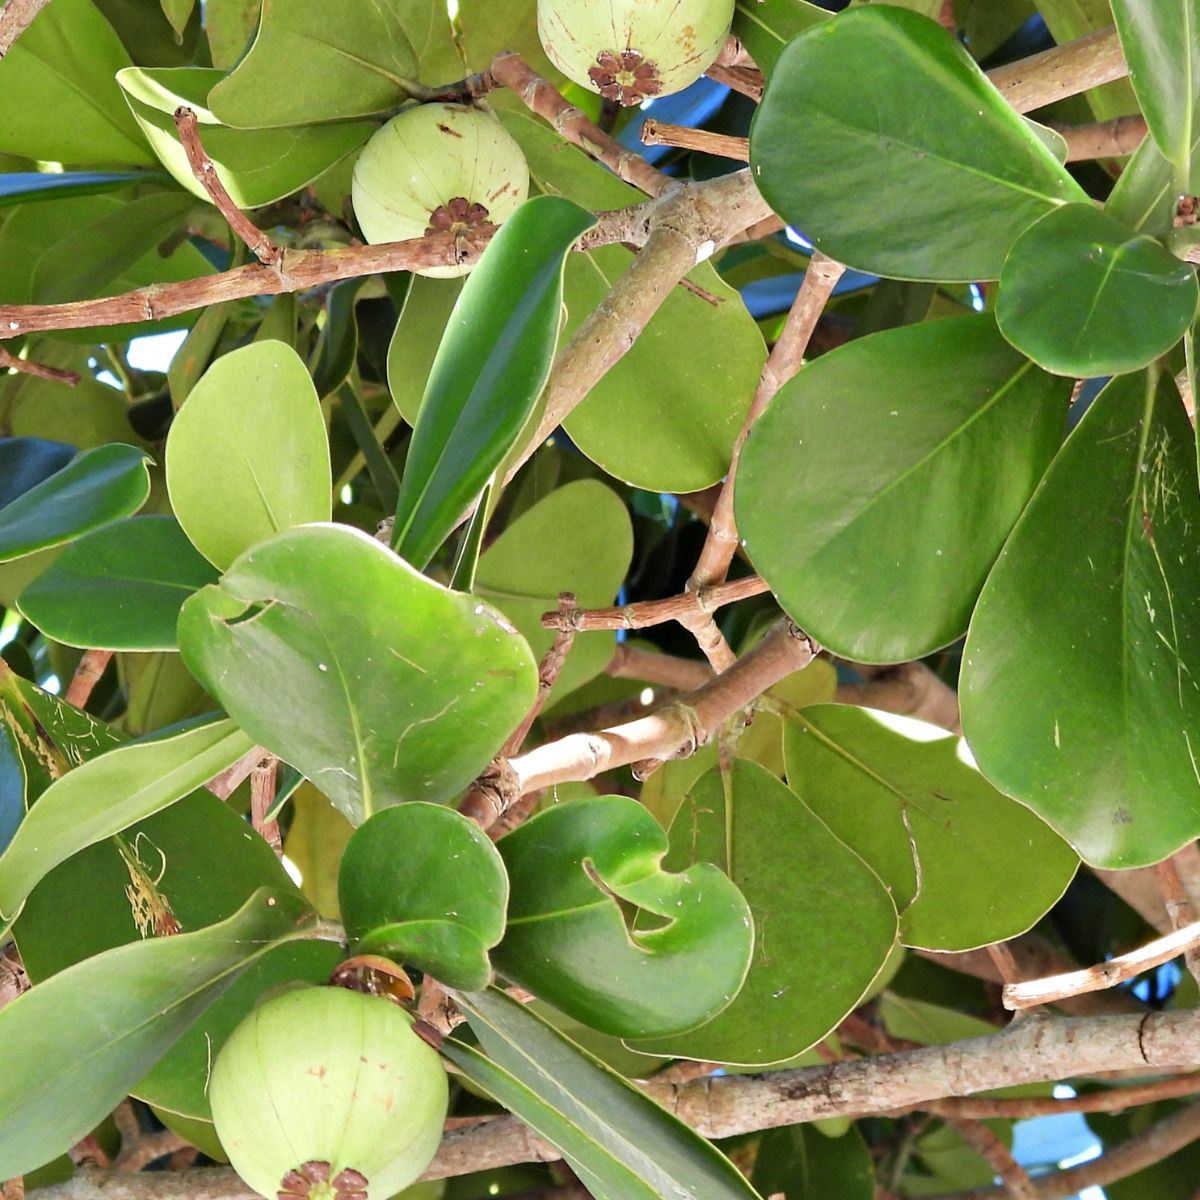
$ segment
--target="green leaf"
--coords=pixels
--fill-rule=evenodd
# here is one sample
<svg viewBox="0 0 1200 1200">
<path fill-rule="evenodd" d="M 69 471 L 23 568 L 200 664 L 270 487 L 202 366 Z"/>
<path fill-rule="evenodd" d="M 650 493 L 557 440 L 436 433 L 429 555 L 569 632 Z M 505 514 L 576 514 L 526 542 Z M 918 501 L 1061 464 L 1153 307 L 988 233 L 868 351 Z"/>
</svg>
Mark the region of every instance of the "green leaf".
<svg viewBox="0 0 1200 1200">
<path fill-rule="evenodd" d="M 310 783 L 302 780 L 288 802 L 290 820 L 283 846 L 285 858 L 294 865 L 301 875 L 300 888 L 318 913 L 331 919 L 340 920 L 338 897 L 338 874 L 340 862 L 354 829 L 344 816 Z M 280 805 L 278 789 L 275 804 Z"/>
<path fill-rule="evenodd" d="M 388 386 L 396 406 L 409 425 L 415 425 L 429 376 L 443 336 L 465 282 L 463 277 L 444 279 L 414 275 L 388 349 L 387 368 Z"/>
<path fill-rule="evenodd" d="M 136 68 L 121 70 L 117 78 L 137 122 L 163 166 L 181 186 L 207 202 L 209 198 L 190 169 L 171 114 L 184 103 L 196 113 L 205 150 L 214 163 L 218 176 L 239 208 L 253 208 L 273 202 L 311 182 L 342 157 L 364 144 L 376 127 L 371 122 L 350 122 L 318 127 L 299 126 L 277 129 L 233 129 L 221 123 L 206 104 L 211 87 L 223 77 L 221 72 L 206 68 Z"/>
<path fill-rule="evenodd" d="M 673 875 L 660 867 L 668 846 L 665 834 L 649 813 L 629 797 L 604 796 L 577 800 L 544 810 L 497 843 L 510 878 L 511 894 L 506 935 L 491 957 L 504 976 L 594 1029 L 624 1037 L 656 1037 L 692 1028 L 729 1005 L 745 978 L 754 941 L 749 908 L 735 885 L 715 867 L 705 862 Z M 662 919 L 653 930 L 629 930 L 619 900 Z"/>
<path fill-rule="evenodd" d="M 1200 106 L 1200 0 L 1157 0 L 1151 6 L 1131 0 L 1112 0 L 1112 8 L 1131 82 L 1150 133 L 1164 156 L 1176 169 L 1177 193 L 1189 191 Z"/>
<path fill-rule="evenodd" d="M 993 87 L 960 44 L 935 22 L 904 9 L 874 5 L 844 12 L 795 39 L 779 57 L 751 129 L 751 163 L 759 189 L 778 214 L 804 232 L 820 250 L 853 267 L 896 278 L 970 281 L 997 278 L 1011 244 L 1032 221 L 1066 202 L 1087 199 L 1072 177 Z"/>
<path fill-rule="evenodd" d="M 636 1041 L 632 1047 L 645 1052 L 758 1067 L 792 1058 L 825 1037 L 859 1004 L 891 953 L 897 937 L 897 910 L 879 878 L 783 783 L 754 762 L 735 760 L 726 776 L 719 769 L 707 773 L 688 790 L 671 826 L 672 850 L 665 863 L 676 870 L 703 859 L 723 867 L 749 903 L 757 936 L 750 972 L 733 1003 L 705 1025 L 664 1041 Z M 814 964 L 820 964 L 820 987 L 813 987 Z"/>
<path fill-rule="evenodd" d="M 727 472 L 732 445 L 757 385 L 765 355 L 762 336 L 736 290 L 724 282 L 708 262 L 689 273 L 688 280 L 703 291 L 699 295 L 681 286 L 674 289 L 639 337 L 574 410 L 563 426 L 575 445 L 612 476 L 650 491 L 693 491 L 715 483 Z M 564 196 L 593 211 L 623 208 L 643 197 L 568 144 L 549 127 L 523 114 L 501 113 L 502 123 L 523 148 L 534 181 L 544 193 Z M 634 260 L 631 252 L 617 245 L 570 255 L 563 287 L 567 316 L 563 337 L 570 338 Z"/>
<path fill-rule="evenodd" d="M 810 1126 L 800 1125 L 769 1130 L 760 1138 L 751 1176 L 753 1184 L 762 1194 L 785 1200 L 872 1200 L 876 1194 L 875 1171 L 871 1151 L 856 1126 L 840 1137 L 827 1137 Z"/>
<path fill-rule="evenodd" d="M 178 411 L 209 364 L 225 329 L 235 303 L 228 301 L 210 305 L 203 310 L 182 344 L 172 358 L 167 371 L 167 382 L 173 408 Z"/>
<path fill-rule="evenodd" d="M 58 0 L 40 12 L 0 63 L 0 109 L 6 116 L 0 131 L 0 152 L 77 165 L 148 164 L 154 161 L 114 82 L 114 74 L 131 63 L 115 32 L 90 0 Z"/>
<path fill-rule="evenodd" d="M 6 1178 L 28 1172 L 69 1149 L 98 1123 L 246 965 L 282 941 L 302 936 L 306 912 L 289 896 L 260 889 L 229 921 L 194 933 L 134 943 L 94 957 L 31 989 L 0 1011 L 0 1043 L 7 1068 L 0 1080 L 0 1171 Z"/>
<path fill-rule="evenodd" d="M 236 349 L 216 360 L 197 383 L 172 423 L 166 447 L 167 482 L 174 513 L 195 547 L 218 568 L 226 569 L 243 551 L 291 526 L 330 519 L 332 487 L 329 448 L 319 401 L 308 371 L 294 350 L 281 342 L 263 341 Z"/>
<path fill-rule="evenodd" d="M 314 357 L 312 372 L 313 380 L 318 396 L 323 398 L 338 389 L 347 379 L 354 367 L 358 355 L 359 339 L 355 310 L 355 304 L 364 284 L 363 279 L 350 279 L 335 285 L 330 291 L 326 305 L 325 321 Z"/>
<path fill-rule="evenodd" d="M 1072 203 L 1041 218 L 1017 240 L 1002 270 L 996 316 L 1001 332 L 1017 348 L 1051 372 L 1076 378 L 1125 373 L 1147 365 L 1178 342 L 1194 317 L 1200 297 L 1195 268 L 1173 256 L 1161 243 L 1124 225 L 1089 205 Z"/>
<path fill-rule="evenodd" d="M 37 437 L 0 437 L 0 510 L 35 486 L 43 482 L 68 464 L 75 456 L 73 448 L 65 444 Z"/>
<path fill-rule="evenodd" d="M 72 195 L 78 196 L 116 191 L 130 184 L 157 178 L 142 172 L 102 172 L 69 171 L 58 174 L 35 172 L 17 172 L 0 175 L 0 207 Z"/>
<path fill-rule="evenodd" d="M 178 38 L 182 38 L 183 33 L 188 24 L 196 5 L 196 0 L 160 0 L 160 5 L 164 14 L 170 23 Z"/>
<path fill-rule="evenodd" d="M 1075 429 L 1015 528 L 980 597 L 964 651 L 961 695 L 964 727 L 981 771 L 1003 791 L 1028 805 L 1066 837 L 1088 864 L 1114 869 L 1156 863 L 1200 833 L 1200 785 L 1195 732 L 1200 724 L 1200 614 L 1190 600 L 1200 568 L 1195 532 L 1200 522 L 1193 434 L 1171 379 L 1152 370 L 1119 378 L 1105 388 Z"/>
<path fill-rule="evenodd" d="M 81 765 L 54 782 L 31 809 L 0 859 L 0 921 L 14 916 L 35 885 L 53 868 L 78 851 L 123 830 L 182 798 L 229 766 L 253 747 L 254 743 L 229 720 L 221 719 L 120 746 Z"/>
<path fill-rule="evenodd" d="M 1138 231 L 1157 237 L 1168 237 L 1172 231 L 1178 197 L 1174 184 L 1174 173 L 1170 164 L 1162 155 L 1153 139 L 1146 136 L 1126 164 L 1103 207 L 1105 214 Z"/>
<path fill-rule="evenodd" d="M 743 45 L 761 70 L 769 75 L 782 50 L 794 37 L 830 17 L 831 13 L 806 0 L 738 0 L 734 14 L 732 33 Z"/>
<path fill-rule="evenodd" d="M 905 662 L 961 637 L 987 572 L 1060 443 L 1071 386 L 1038 370 L 1004 341 L 990 316 L 980 314 L 904 327 L 863 338 L 807 364 L 777 395 L 752 432 L 741 459 L 736 496 L 737 523 L 749 555 L 787 612 L 823 646 L 859 662 Z M 846 446 L 854 446 L 856 469 L 847 465 Z"/>
<path fill-rule="evenodd" d="M 398 553 L 419 568 L 424 568 L 513 445 L 529 417 L 549 373 L 559 334 L 564 263 L 572 245 L 596 220 L 569 200 L 540 196 L 526 202 L 502 226 L 463 287 L 435 359 L 410 444 L 396 514 L 393 543 Z"/>
<path fill-rule="evenodd" d="M 112 444 L 80 453 L 66 466 L 0 509 L 0 562 L 6 562 L 46 548 L 61 545 L 93 529 L 137 511 L 149 496 L 148 456 L 134 446 Z"/>
<path fill-rule="evenodd" d="M 581 609 L 611 605 L 630 567 L 633 553 L 633 532 L 625 505 L 612 490 L 597 480 L 577 480 L 558 488 L 525 512 L 494 540 L 480 558 L 473 591 L 505 613 L 529 643 L 539 661 L 553 644 L 554 632 L 541 627 L 541 614 L 554 609 L 560 592 L 573 592 Z M 612 632 L 593 631 L 578 633 L 551 693 L 550 704 L 599 674 L 611 659 L 616 638 Z"/>
<path fill-rule="evenodd" d="M 339 875 L 338 890 L 343 922 L 356 954 L 382 954 L 432 975 L 451 987 L 478 990 L 487 986 L 492 976 L 487 952 L 500 941 L 504 930 L 508 883 L 503 863 L 491 840 L 480 828 L 452 809 L 416 802 L 377 813 L 354 833 L 344 854 Z"/>
<path fill-rule="evenodd" d="M 404 0 L 375 0 L 367 5 L 353 0 L 315 6 L 307 0 L 263 0 L 257 32 L 248 50 L 229 76 L 213 88 L 209 101 L 216 118 L 229 126 L 256 129 L 358 117 L 386 110 L 407 99 L 418 66 L 403 26 Z"/>
<path fill-rule="evenodd" d="M 176 650 L 176 628 L 180 606 L 191 593 L 217 580 L 217 573 L 195 550 L 173 517 L 147 514 L 107 525 L 88 533 L 67 547 L 17 598 L 20 612 L 47 636 L 67 645 L 115 650 Z"/>
<path fill-rule="evenodd" d="M 1033 926 L 1062 895 L 1078 867 L 1076 855 L 1049 826 L 1020 804 L 1003 795 L 975 769 L 963 743 L 948 732 L 919 721 L 844 705 L 817 705 L 793 714 L 785 733 L 785 760 L 789 784 L 840 840 L 862 857 L 886 884 L 901 914 L 900 934 L 903 944 L 931 950 L 962 951 L 1016 936 Z"/>
<path fill-rule="evenodd" d="M 223 72 L 234 67 L 244 54 L 256 30 L 261 9 L 261 0 L 206 0 L 204 22 L 213 66 Z"/>
<path fill-rule="evenodd" d="M 490 1091 L 503 1080 L 512 1094 L 492 1093 L 560 1150 L 598 1200 L 637 1200 L 672 1196 L 673 1200 L 753 1200 L 758 1194 L 716 1148 L 633 1086 L 509 997 L 494 991 L 457 997 L 492 1065 L 474 1058 L 469 1077 L 476 1078 Z M 448 1040 L 442 1052 L 462 1069 L 468 1060 L 467 1048 Z M 518 1098 L 518 1088 L 534 1099 Z M 512 1075 L 520 1082 L 515 1088 L 510 1081 Z"/>
<path fill-rule="evenodd" d="M 288 530 L 246 552 L 225 574 L 220 585 L 204 589 L 185 603 L 179 621 L 180 648 L 190 669 L 250 735 L 308 776 L 357 825 L 377 809 L 406 800 L 450 801 L 478 775 L 531 706 L 536 692 L 536 668 L 527 645 L 495 612 L 475 598 L 451 592 L 423 576 L 369 536 L 344 526 L 324 525 Z"/>
</svg>

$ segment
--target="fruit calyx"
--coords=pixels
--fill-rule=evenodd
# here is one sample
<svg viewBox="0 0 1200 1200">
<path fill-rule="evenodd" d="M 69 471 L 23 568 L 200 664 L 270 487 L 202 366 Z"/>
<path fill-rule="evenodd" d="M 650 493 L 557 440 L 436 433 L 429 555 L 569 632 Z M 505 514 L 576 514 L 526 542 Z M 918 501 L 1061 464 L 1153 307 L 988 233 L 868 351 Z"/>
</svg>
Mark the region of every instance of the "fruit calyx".
<svg viewBox="0 0 1200 1200">
<path fill-rule="evenodd" d="M 287 1172 L 282 1179 L 277 1196 L 278 1200 L 368 1200 L 368 1179 L 354 1168 L 345 1168 L 330 1182 L 331 1164 L 326 1161 L 310 1160 Z"/>
<path fill-rule="evenodd" d="M 430 212 L 429 225 L 425 231 L 427 235 L 442 232 L 451 232 L 457 238 L 473 233 L 494 231 L 495 225 L 491 222 L 488 208 L 481 203 L 473 202 L 462 196 L 457 196 Z"/>
<path fill-rule="evenodd" d="M 588 74 L 595 88 L 601 96 L 627 107 L 635 106 L 661 93 L 662 84 L 656 64 L 644 58 L 638 50 L 630 48 L 620 51 L 603 50 L 596 57 L 596 65 L 590 68 Z"/>
</svg>

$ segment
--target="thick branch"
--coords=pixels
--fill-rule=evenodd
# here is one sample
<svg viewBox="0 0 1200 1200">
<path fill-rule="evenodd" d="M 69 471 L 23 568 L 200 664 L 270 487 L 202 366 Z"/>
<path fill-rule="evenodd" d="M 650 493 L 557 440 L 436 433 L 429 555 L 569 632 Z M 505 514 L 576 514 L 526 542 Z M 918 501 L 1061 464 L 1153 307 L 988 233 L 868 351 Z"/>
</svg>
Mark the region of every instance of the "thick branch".
<svg viewBox="0 0 1200 1200">
<path fill-rule="evenodd" d="M 643 718 L 592 734 L 574 734 L 536 749 L 510 761 L 518 795 L 559 783 L 589 779 L 608 770 L 649 758 L 666 759 L 681 751 L 689 753 L 705 741 L 723 722 L 784 677 L 810 664 L 817 650 L 811 641 L 789 627 L 779 627 L 726 671 L 683 700 Z"/>
<path fill-rule="evenodd" d="M 642 647 L 621 643 L 615 647 L 613 656 L 604 671 L 612 677 L 634 679 L 680 691 L 693 691 L 703 686 L 714 677 L 710 667 L 700 661 L 656 652 Z"/>
<path fill-rule="evenodd" d="M 644 122 L 640 137 L 644 145 L 665 145 L 709 154 L 749 163 L 749 138 L 725 135 L 695 128 L 662 122 L 649 118 Z"/>
<path fill-rule="evenodd" d="M 1129 155 L 1135 150 L 1147 134 L 1145 118 L 1140 113 L 1082 126 L 1052 126 L 1067 142 L 1067 162 Z"/>
<path fill-rule="evenodd" d="M 1038 109 L 1056 101 L 1126 76 L 1128 72 L 1115 27 L 1110 27 L 1028 58 L 995 69 L 988 73 L 991 81 L 1017 111 L 1023 113 Z"/>
</svg>

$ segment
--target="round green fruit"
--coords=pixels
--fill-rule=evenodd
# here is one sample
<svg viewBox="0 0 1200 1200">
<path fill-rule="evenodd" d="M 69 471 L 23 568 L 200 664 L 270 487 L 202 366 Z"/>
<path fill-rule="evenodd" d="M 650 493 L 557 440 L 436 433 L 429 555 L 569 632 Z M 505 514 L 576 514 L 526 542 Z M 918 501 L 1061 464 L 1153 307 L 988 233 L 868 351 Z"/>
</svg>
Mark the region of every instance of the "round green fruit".
<svg viewBox="0 0 1200 1200">
<path fill-rule="evenodd" d="M 639 104 L 647 99 L 677 92 L 695 82 L 715 60 L 728 38 L 736 0 L 537 0 L 538 34 L 548 57 L 571 80 L 627 107 Z"/>
<path fill-rule="evenodd" d="M 510 216 L 528 196 L 529 172 L 521 148 L 492 115 L 474 107 L 432 102 L 407 108 L 372 135 L 357 161 L 352 178 L 352 203 L 361 230 L 369 243 L 406 240 L 434 232 L 452 231 L 459 237 L 494 228 Z M 418 274 L 446 278 L 468 273 L 471 264 L 421 269 Z"/>
<path fill-rule="evenodd" d="M 448 1101 L 447 1077 L 438 1054 L 413 1031 L 411 1017 L 392 1001 L 333 987 L 311 987 L 281 994 L 258 1007 L 239 1025 L 217 1056 L 208 1088 L 215 1130 L 233 1166 L 248 1186 L 272 1200 L 386 1200 L 419 1178 L 438 1148 Z"/>
</svg>

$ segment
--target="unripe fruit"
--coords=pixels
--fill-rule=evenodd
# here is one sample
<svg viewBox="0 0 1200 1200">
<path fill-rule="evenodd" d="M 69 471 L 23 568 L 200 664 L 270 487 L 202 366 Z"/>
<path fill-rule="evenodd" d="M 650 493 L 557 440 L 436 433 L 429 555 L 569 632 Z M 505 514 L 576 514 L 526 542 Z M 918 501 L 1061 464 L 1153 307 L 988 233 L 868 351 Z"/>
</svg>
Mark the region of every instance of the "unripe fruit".
<svg viewBox="0 0 1200 1200">
<path fill-rule="evenodd" d="M 690 85 L 708 69 L 726 42 L 734 14 L 735 0 L 537 0 L 538 34 L 548 57 L 569 79 L 622 105 L 634 106 L 651 97 L 674 93 Z"/>
<path fill-rule="evenodd" d="M 430 103 L 406 108 L 373 135 L 361 153 L 353 172 L 352 201 L 357 220 L 368 243 L 405 240 L 440 231 L 452 231 L 458 236 L 494 228 L 510 216 L 528 196 L 529 172 L 521 148 L 494 117 L 476 108 L 456 104 Z M 420 269 L 417 274 L 445 278 L 468 273 L 471 264 Z"/>
<path fill-rule="evenodd" d="M 218 1055 L 210 1078 L 209 1093 L 215 1130 L 234 1168 L 249 1187 L 273 1200 L 387 1200 L 419 1177 L 438 1149 L 448 1101 L 447 1077 L 438 1054 L 412 1030 L 412 1018 L 392 1001 L 335 987 L 309 987 L 279 995 L 254 1010 L 236 1029 Z"/>
</svg>

